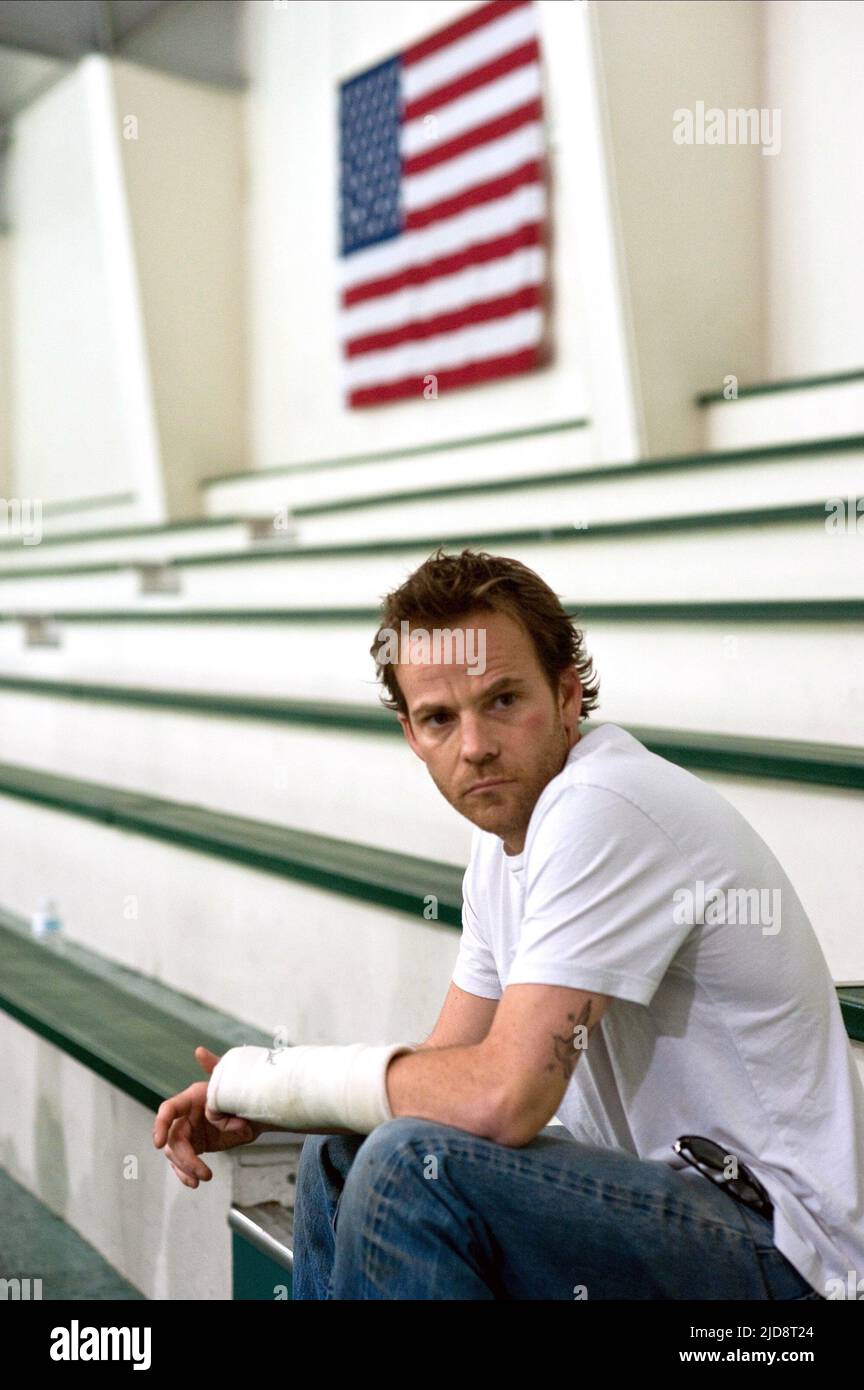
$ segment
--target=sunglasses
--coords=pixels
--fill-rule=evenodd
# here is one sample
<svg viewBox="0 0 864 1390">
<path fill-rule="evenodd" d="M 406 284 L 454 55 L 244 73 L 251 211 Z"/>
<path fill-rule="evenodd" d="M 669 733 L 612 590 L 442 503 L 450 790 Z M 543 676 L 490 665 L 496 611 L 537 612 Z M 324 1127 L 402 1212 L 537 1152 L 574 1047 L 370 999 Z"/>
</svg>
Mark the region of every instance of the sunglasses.
<svg viewBox="0 0 864 1390">
<path fill-rule="evenodd" d="M 770 1219 L 773 1214 L 773 1205 L 765 1189 L 752 1172 L 736 1159 L 737 1174 L 733 1177 L 728 1176 L 726 1171 L 730 1158 L 736 1157 L 726 1152 L 720 1145 L 709 1139 L 699 1136 L 684 1136 L 675 1141 L 672 1147 L 677 1154 L 717 1185 L 725 1188 L 731 1196 Z"/>
</svg>

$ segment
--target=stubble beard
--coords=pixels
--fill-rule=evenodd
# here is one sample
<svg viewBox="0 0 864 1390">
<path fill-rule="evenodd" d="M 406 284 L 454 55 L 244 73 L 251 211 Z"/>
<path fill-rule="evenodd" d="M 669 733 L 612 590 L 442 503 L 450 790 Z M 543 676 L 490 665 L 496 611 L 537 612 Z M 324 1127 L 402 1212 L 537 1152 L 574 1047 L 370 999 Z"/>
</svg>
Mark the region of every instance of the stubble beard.
<svg viewBox="0 0 864 1390">
<path fill-rule="evenodd" d="M 474 796 L 455 795 L 430 772 L 438 789 L 451 806 L 462 816 L 481 829 L 495 834 L 505 841 L 511 840 L 526 831 L 534 806 L 548 783 L 562 770 L 567 758 L 569 747 L 566 731 L 559 717 L 556 734 L 544 747 L 542 758 L 532 770 L 531 780 L 527 783 L 523 774 L 514 785 L 500 788 L 501 797 L 509 797 L 516 793 L 518 798 L 505 823 L 496 819 L 495 812 L 503 813 L 505 808 L 487 801 L 485 807 L 479 793 Z M 479 771 L 472 780 L 479 781 L 499 775 L 494 769 L 485 772 Z M 494 789 L 484 795 L 491 798 L 495 796 Z M 507 770 L 503 770 L 500 775 L 507 776 Z M 472 806 L 472 800 L 476 800 L 476 806 Z"/>
</svg>

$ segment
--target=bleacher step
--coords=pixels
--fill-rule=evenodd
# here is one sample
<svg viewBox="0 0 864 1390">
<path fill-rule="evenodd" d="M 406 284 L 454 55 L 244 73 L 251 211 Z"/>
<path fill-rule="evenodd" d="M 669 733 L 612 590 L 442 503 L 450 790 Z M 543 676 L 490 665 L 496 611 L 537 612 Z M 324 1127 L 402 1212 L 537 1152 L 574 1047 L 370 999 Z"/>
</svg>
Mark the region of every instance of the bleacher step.
<svg viewBox="0 0 864 1390">
<path fill-rule="evenodd" d="M 864 434 L 792 448 L 767 447 L 761 450 L 720 450 L 711 454 L 660 458 L 545 475 L 460 482 L 446 486 L 435 480 L 402 492 L 389 491 L 294 505 L 289 516 L 303 545 L 346 543 L 361 536 L 367 539 L 430 534 L 433 526 L 446 534 L 476 527 L 479 533 L 506 528 L 517 514 L 523 527 L 560 526 L 563 520 L 588 531 L 634 521 L 643 525 L 669 516 L 726 515 L 732 497 L 738 509 L 798 505 L 858 495 L 864 461 Z"/>
<path fill-rule="evenodd" d="M 806 378 L 783 378 L 761 383 L 729 382 L 724 389 L 702 393 L 695 399 L 703 411 L 706 447 L 723 449 L 733 447 L 757 448 L 762 445 L 779 441 L 806 441 L 845 435 L 861 428 L 864 423 L 864 370 L 851 370 Z"/>
<path fill-rule="evenodd" d="M 257 546 L 285 544 L 285 532 L 276 528 L 273 515 L 257 516 L 195 519 L 159 524 L 73 531 L 57 534 L 46 531 L 36 544 L 23 544 L 20 537 L 0 538 L 0 573 L 7 574 L 22 569 L 77 567 L 91 564 L 136 563 L 149 564 L 170 562 L 177 553 L 197 555 L 247 549 Z"/>
<path fill-rule="evenodd" d="M 181 555 L 153 576 L 123 563 L 66 567 L 53 566 L 0 575 L 0 608 L 5 614 L 84 608 L 101 611 L 146 605 L 149 610 L 267 607 L 276 591 L 287 605 L 344 606 L 348 595 L 359 606 L 372 605 L 441 544 L 451 550 L 471 547 L 514 556 L 539 573 L 557 593 L 578 591 L 580 604 L 649 601 L 663 603 L 680 599 L 681 575 L 687 575 L 687 594 L 694 600 L 854 598 L 864 591 L 858 541 L 854 528 L 839 533 L 828 528 L 824 501 L 692 513 L 677 511 L 659 516 L 602 521 L 583 530 L 577 518 L 564 524 L 503 530 L 496 527 L 327 545 L 316 544 L 201 556 Z"/>
<path fill-rule="evenodd" d="M 864 599 L 832 600 L 639 603 L 564 605 L 576 613 L 600 676 L 603 717 L 616 722 L 696 731 L 709 729 L 725 737 L 806 739 L 815 743 L 858 744 L 864 677 Z M 203 689 L 212 697 L 247 695 L 267 701 L 289 696 L 307 702 L 354 704 L 358 711 L 377 708 L 375 673 L 369 649 L 378 623 L 378 609 L 211 609 L 200 612 L 153 613 L 134 609 L 102 614 L 63 611 L 52 623 L 56 646 L 28 645 L 26 623 L 0 619 L 0 672 L 6 675 L 116 685 Z M 827 682 L 833 699 L 821 698 Z"/>
</svg>

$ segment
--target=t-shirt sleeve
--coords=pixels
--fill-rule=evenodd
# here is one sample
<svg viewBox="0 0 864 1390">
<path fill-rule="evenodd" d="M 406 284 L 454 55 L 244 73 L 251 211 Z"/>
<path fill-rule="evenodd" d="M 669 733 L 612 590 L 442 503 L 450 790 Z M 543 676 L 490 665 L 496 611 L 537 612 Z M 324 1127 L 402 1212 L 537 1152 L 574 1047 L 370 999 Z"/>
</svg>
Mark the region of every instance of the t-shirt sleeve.
<svg viewBox="0 0 864 1390">
<path fill-rule="evenodd" d="M 651 817 L 621 794 L 601 787 L 579 784 L 564 788 L 543 813 L 526 846 L 524 911 L 519 942 L 506 983 L 543 983 L 585 989 L 643 1004 L 649 1004 L 674 956 L 692 927 L 675 920 L 675 891 L 693 878 L 673 841 Z"/>
<path fill-rule="evenodd" d="M 463 877 L 462 930 L 459 953 L 452 977 L 453 982 L 461 989 L 484 998 L 499 999 L 503 993 L 492 950 L 486 933 L 474 907 L 471 880 L 473 857 Z"/>
</svg>

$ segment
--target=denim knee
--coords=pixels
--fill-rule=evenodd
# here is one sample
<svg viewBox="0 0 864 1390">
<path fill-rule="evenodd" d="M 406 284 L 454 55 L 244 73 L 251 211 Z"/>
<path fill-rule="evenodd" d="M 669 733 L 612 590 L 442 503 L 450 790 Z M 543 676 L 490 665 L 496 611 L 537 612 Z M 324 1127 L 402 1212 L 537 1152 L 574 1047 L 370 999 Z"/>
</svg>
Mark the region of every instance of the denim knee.
<svg viewBox="0 0 864 1390">
<path fill-rule="evenodd" d="M 410 1116 L 398 1116 L 379 1125 L 366 1136 L 359 1149 L 346 1183 L 346 1189 L 350 1189 L 349 1195 L 368 1191 L 382 1170 L 394 1165 L 397 1158 L 410 1158 L 412 1147 L 416 1156 L 436 1152 L 436 1141 L 443 1127 L 437 1122 Z"/>
<path fill-rule="evenodd" d="M 435 1121 L 411 1116 L 398 1116 L 380 1124 L 367 1135 L 358 1151 L 357 1158 L 365 1164 L 371 1162 L 386 1161 L 397 1149 L 406 1148 L 413 1142 L 419 1141 L 423 1145 L 432 1145 L 437 1132 L 446 1127 Z"/>
</svg>

